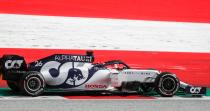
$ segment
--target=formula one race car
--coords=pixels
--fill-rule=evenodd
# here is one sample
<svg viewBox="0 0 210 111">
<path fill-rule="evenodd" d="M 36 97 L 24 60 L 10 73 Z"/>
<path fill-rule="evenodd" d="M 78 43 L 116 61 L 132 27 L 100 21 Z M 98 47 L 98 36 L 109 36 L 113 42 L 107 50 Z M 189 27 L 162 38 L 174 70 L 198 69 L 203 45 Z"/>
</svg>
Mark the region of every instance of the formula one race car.
<svg viewBox="0 0 210 111">
<path fill-rule="evenodd" d="M 57 89 L 65 91 L 110 91 L 129 92 L 138 91 L 141 89 L 146 92 L 153 90 L 162 96 L 166 97 L 170 97 L 176 94 L 179 89 L 183 89 L 186 94 L 197 95 L 204 95 L 206 92 L 206 88 L 202 87 L 197 87 L 191 86 L 183 82 L 180 82 L 176 75 L 172 73 L 168 72 L 161 72 L 157 70 L 151 69 L 133 69 L 123 62 L 119 60 L 114 60 L 102 63 L 94 63 L 94 57 L 92 51 L 87 51 L 86 55 L 59 54 L 55 54 L 27 64 L 26 63 L 23 57 L 16 55 L 4 55 L 0 60 L 0 70 L 3 75 L 3 80 L 6 80 L 8 85 L 13 91 L 17 92 L 21 92 L 28 95 L 33 96 L 37 96 L 41 94 L 46 90 L 53 89 Z"/>
</svg>

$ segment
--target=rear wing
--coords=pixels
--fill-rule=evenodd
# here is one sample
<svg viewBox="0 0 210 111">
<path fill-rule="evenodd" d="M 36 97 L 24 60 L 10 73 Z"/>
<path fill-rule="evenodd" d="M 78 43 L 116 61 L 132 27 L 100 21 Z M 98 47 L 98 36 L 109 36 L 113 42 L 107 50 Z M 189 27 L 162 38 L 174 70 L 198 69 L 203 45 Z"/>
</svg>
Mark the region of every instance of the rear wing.
<svg viewBox="0 0 210 111">
<path fill-rule="evenodd" d="M 17 55 L 3 55 L 2 59 L 1 57 L 0 60 L 0 72 L 3 76 L 3 80 L 17 80 L 22 76 L 23 72 L 27 71 L 27 65 L 24 59 L 24 57 Z"/>
</svg>

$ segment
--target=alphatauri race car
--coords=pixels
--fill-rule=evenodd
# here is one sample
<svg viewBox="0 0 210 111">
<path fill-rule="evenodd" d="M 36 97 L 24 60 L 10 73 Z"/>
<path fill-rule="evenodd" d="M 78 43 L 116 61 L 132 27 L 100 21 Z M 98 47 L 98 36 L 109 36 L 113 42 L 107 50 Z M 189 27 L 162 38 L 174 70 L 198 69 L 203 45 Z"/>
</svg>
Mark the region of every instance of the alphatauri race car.
<svg viewBox="0 0 210 111">
<path fill-rule="evenodd" d="M 176 94 L 179 89 L 182 89 L 186 94 L 197 95 L 205 95 L 206 91 L 206 87 L 198 87 L 192 86 L 180 81 L 176 75 L 172 73 L 168 72 L 160 72 L 159 70 L 151 69 L 134 69 L 129 66 L 125 63 L 119 60 L 115 60 L 109 61 L 102 63 L 94 63 L 94 56 L 92 51 L 87 51 L 87 53 L 83 55 L 65 54 L 55 54 L 35 61 L 28 64 L 26 64 L 24 57 L 17 55 L 3 55 L 0 59 L 0 70 L 3 75 L 3 80 L 6 80 L 9 87 L 15 92 L 20 92 L 32 96 L 37 96 L 41 95 L 44 91 L 54 89 L 66 91 L 107 91 L 112 92 L 116 91 L 121 92 L 134 92 L 140 89 L 146 92 L 150 91 L 154 91 L 162 96 L 166 97 L 170 97 Z"/>
</svg>

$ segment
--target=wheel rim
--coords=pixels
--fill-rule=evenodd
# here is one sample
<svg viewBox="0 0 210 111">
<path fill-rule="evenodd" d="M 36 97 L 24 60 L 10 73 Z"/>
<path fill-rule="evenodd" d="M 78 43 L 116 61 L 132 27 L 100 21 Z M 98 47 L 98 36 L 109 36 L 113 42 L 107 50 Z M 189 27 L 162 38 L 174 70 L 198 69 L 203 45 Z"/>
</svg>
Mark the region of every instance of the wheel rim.
<svg viewBox="0 0 210 111">
<path fill-rule="evenodd" d="M 163 79 L 162 83 L 162 87 L 164 91 L 169 92 L 174 91 L 174 90 L 176 87 L 176 83 L 174 79 L 169 77 L 167 77 Z"/>
<path fill-rule="evenodd" d="M 30 77 L 32 78 L 29 78 L 27 82 L 27 86 L 30 91 L 35 91 L 39 90 L 41 86 L 41 82 L 39 78 L 35 77 Z"/>
</svg>

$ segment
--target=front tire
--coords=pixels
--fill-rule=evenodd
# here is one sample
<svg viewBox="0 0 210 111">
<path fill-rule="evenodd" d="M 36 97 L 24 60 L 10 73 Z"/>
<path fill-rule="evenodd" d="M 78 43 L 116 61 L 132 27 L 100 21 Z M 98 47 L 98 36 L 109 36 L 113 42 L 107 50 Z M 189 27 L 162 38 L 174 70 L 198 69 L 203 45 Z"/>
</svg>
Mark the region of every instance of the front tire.
<svg viewBox="0 0 210 111">
<path fill-rule="evenodd" d="M 45 85 L 45 81 L 43 77 L 39 72 L 31 71 L 24 75 L 21 81 L 21 86 L 22 92 L 28 95 L 33 96 L 37 96 L 41 95 L 44 91 Z"/>
<path fill-rule="evenodd" d="M 155 86 L 156 90 L 161 96 L 166 97 L 171 97 L 176 94 L 176 93 L 178 90 L 180 86 L 180 82 L 178 78 L 173 74 L 169 72 L 164 72 L 160 74 L 159 74 L 156 79 L 155 82 Z"/>
</svg>

